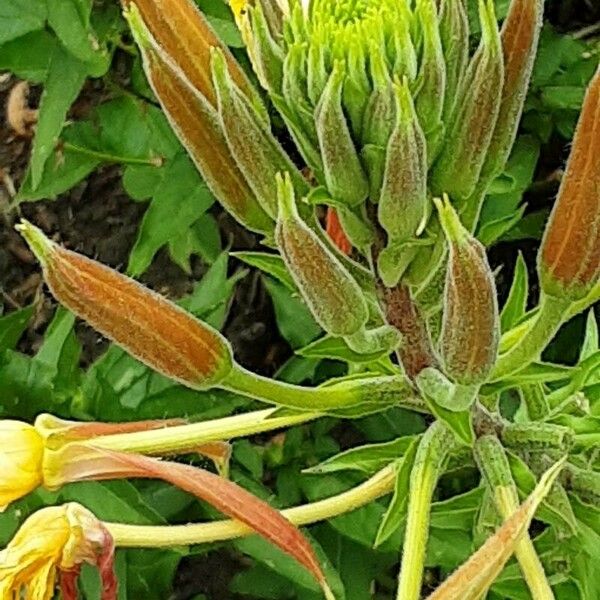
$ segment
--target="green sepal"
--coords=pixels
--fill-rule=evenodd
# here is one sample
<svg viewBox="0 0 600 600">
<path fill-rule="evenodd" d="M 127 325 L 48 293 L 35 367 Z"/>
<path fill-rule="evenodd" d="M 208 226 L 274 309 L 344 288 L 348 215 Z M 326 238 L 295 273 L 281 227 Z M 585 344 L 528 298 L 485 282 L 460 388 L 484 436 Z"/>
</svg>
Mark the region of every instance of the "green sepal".
<svg viewBox="0 0 600 600">
<path fill-rule="evenodd" d="M 317 132 L 324 168 L 325 181 L 332 196 L 352 207 L 359 205 L 366 199 L 369 191 L 369 185 L 352 138 L 342 105 L 342 93 L 345 79 L 344 64 L 340 61 L 336 61 L 334 67 L 315 112 L 315 120 L 317 127 Z"/>
<path fill-rule="evenodd" d="M 455 412 L 460 412 L 468 410 L 474 403 L 477 397 L 478 386 L 464 386 L 453 383 L 448 379 L 437 369 L 433 367 L 427 367 L 420 372 L 417 376 L 415 382 L 423 395 L 434 401 L 443 408 Z"/>
<path fill-rule="evenodd" d="M 402 338 L 398 330 L 389 325 L 383 325 L 374 329 L 363 327 L 353 334 L 344 338 L 351 350 L 360 354 L 369 354 L 381 352 L 390 353 L 397 349 L 401 342 Z"/>
</svg>

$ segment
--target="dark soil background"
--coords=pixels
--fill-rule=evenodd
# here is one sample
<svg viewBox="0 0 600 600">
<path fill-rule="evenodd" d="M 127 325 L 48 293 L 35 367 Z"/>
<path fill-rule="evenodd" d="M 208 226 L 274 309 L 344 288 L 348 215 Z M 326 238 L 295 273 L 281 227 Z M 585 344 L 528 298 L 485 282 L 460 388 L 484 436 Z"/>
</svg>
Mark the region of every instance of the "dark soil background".
<svg viewBox="0 0 600 600">
<path fill-rule="evenodd" d="M 21 215 L 39 226 L 61 244 L 118 269 L 124 269 L 146 206 L 130 200 L 122 188 L 119 166 L 105 166 L 95 171 L 82 183 L 55 201 L 23 203 L 17 211 L 8 212 L 7 208 L 23 177 L 29 157 L 30 139 L 18 136 L 9 127 L 3 114 L 0 124 L 0 299 L 6 313 L 37 300 L 36 316 L 20 344 L 20 351 L 33 354 L 39 346 L 45 328 L 54 310 L 54 303 L 43 289 L 39 266 L 13 227 Z M 270 301 L 256 273 L 252 273 L 238 286 L 225 332 L 232 343 L 239 361 L 250 369 L 271 375 L 290 355 L 290 350 L 278 334 Z M 211 600 L 235 600 L 227 590 L 230 577 L 244 565 L 239 556 L 227 550 L 216 550 L 204 556 L 183 560 L 177 579 L 173 600 L 184 600 L 202 592 Z M 178 298 L 190 291 L 205 269 L 199 259 L 193 259 L 191 277 L 172 262 L 165 251 L 161 251 L 151 267 L 142 278 L 143 282 L 167 297 Z M 572 32 L 595 26 L 600 22 L 600 0 L 546 0 L 546 18 L 561 31 Z M 536 242 L 497 244 L 489 253 L 494 267 L 503 266 L 499 279 L 500 293 L 505 293 L 517 252 L 522 250 L 529 264 L 535 266 Z M 215 210 L 223 239 L 235 249 L 253 248 L 258 240 L 237 225 L 228 215 Z M 538 172 L 540 181 L 561 166 L 566 158 L 567 145 L 564 139 L 554 138 L 543 149 Z M 90 81 L 70 111 L 70 118 L 76 119 L 85 116 L 91 108 L 106 99 L 106 91 L 100 81 Z M 107 344 L 98 334 L 83 324 L 78 324 L 78 333 L 84 349 L 82 360 L 87 365 L 102 352 Z M 535 206 L 544 205 L 556 195 L 557 183 L 539 187 L 527 200 Z M 9 75 L 0 76 L 0 106 L 5 106 L 8 95 L 17 81 Z M 126 77 L 129 57 L 117 54 L 114 69 Z M 40 89 L 32 88 L 29 100 L 33 107 L 39 98 Z"/>
</svg>

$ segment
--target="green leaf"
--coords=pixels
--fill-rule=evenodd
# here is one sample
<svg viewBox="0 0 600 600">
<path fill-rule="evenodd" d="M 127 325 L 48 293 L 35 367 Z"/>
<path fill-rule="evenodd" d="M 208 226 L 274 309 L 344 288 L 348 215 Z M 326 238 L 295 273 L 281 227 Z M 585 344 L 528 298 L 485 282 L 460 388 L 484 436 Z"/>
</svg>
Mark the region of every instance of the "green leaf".
<svg viewBox="0 0 600 600">
<path fill-rule="evenodd" d="M 590 357 L 600 349 L 599 342 L 599 337 L 598 324 L 594 310 L 593 309 L 589 311 L 586 322 L 585 335 L 580 354 L 579 360 L 582 361 Z"/>
<path fill-rule="evenodd" d="M 328 473 L 346 470 L 355 470 L 368 474 L 372 474 L 403 456 L 411 447 L 417 436 L 412 435 L 399 438 L 391 441 L 378 444 L 373 444 L 352 448 L 327 459 L 317 465 L 304 470 L 305 473 L 316 474 Z"/>
<path fill-rule="evenodd" d="M 31 186 L 34 191 L 41 184 L 45 164 L 53 150 L 63 126 L 68 109 L 76 98 L 84 83 L 86 74 L 86 65 L 67 53 L 64 49 L 57 47 L 50 59 L 48 74 L 41 100 L 35 138 L 33 144 L 31 159 Z"/>
<path fill-rule="evenodd" d="M 420 436 L 413 438 L 404 456 L 397 464 L 397 472 L 393 497 L 383 517 L 376 536 L 374 546 L 379 547 L 395 533 L 399 530 L 406 515 L 408 504 L 410 478 L 420 440 Z"/>
<path fill-rule="evenodd" d="M 38 30 L 43 28 L 46 18 L 46 0 L 3 0 L 0 10 L 0 44 L 12 40 L 29 32 Z"/>
<path fill-rule="evenodd" d="M 98 77 L 104 75 L 109 65 L 109 56 L 105 49 L 101 48 L 99 43 L 89 25 L 90 13 L 92 6 L 91 0 L 47 0 L 48 22 L 63 45 L 73 57 L 87 64 L 87 70 L 91 76 Z"/>
<path fill-rule="evenodd" d="M 196 170 L 187 155 L 181 154 L 170 162 L 163 175 L 163 180 L 156 189 L 149 207 L 145 214 L 135 243 L 130 255 L 127 269 L 130 276 L 137 277 L 148 268 L 158 250 L 183 231 L 187 230 L 214 202 L 214 198 L 208 189 L 202 182 Z"/>
<path fill-rule="evenodd" d="M 265 286 L 273 301 L 278 328 L 282 335 L 293 348 L 303 347 L 310 343 L 321 333 L 321 329 L 302 300 L 291 293 L 287 287 L 271 278 L 264 277 Z"/>
<path fill-rule="evenodd" d="M 297 288 L 281 256 L 277 254 L 271 254 L 263 252 L 257 252 L 247 251 L 245 252 L 234 252 L 230 255 L 236 258 L 251 266 L 259 269 L 263 272 L 272 276 L 287 287 L 290 292 L 297 292 Z"/>
<path fill-rule="evenodd" d="M 10 313 L 0 318 L 0 355 L 7 349 L 13 350 L 29 323 L 34 312 L 34 304 Z"/>
<path fill-rule="evenodd" d="M 188 229 L 177 236 L 169 240 L 169 252 L 172 260 L 182 268 L 186 273 L 191 274 L 190 257 L 195 254 L 201 256 L 206 263 L 210 264 L 214 263 L 222 251 L 220 234 L 218 226 L 214 218 L 211 214 L 205 213 Z"/>
<path fill-rule="evenodd" d="M 508 297 L 501 313 L 501 328 L 503 332 L 507 331 L 518 324 L 526 312 L 528 293 L 528 276 L 527 267 L 522 254 L 523 253 L 519 253 L 515 267 L 513 280 Z"/>
<path fill-rule="evenodd" d="M 42 83 L 46 80 L 50 58 L 59 45 L 55 37 L 45 30 L 31 32 L 10 41 L 0 46 L 0 70 L 6 70 L 14 73 L 17 77 L 37 83 Z"/>
</svg>

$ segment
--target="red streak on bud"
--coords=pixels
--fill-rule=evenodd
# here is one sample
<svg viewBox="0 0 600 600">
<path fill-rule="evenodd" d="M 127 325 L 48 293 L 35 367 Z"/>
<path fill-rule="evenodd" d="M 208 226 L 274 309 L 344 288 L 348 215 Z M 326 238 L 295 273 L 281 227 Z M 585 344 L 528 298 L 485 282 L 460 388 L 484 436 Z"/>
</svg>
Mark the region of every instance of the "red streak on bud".
<svg viewBox="0 0 600 600">
<path fill-rule="evenodd" d="M 329 237 L 338 249 L 344 254 L 348 256 L 352 253 L 352 246 L 343 229 L 336 210 L 332 207 L 328 207 L 326 217 L 326 231 Z"/>
<path fill-rule="evenodd" d="M 600 71 L 598 71 L 587 92 L 560 191 L 547 225 L 539 257 L 542 286 L 547 295 L 577 299 L 586 295 L 598 281 L 600 274 L 600 161 L 598 157 L 600 153 Z"/>
<path fill-rule="evenodd" d="M 231 352 L 227 341 L 218 332 L 159 295 L 145 288 L 133 280 L 99 263 L 46 241 L 51 245 L 43 261 L 45 277 L 51 290 L 58 300 L 73 312 L 88 322 L 96 329 L 129 352 L 133 356 L 157 371 L 190 387 L 198 389 L 212 386 L 224 378 L 231 368 Z"/>
</svg>

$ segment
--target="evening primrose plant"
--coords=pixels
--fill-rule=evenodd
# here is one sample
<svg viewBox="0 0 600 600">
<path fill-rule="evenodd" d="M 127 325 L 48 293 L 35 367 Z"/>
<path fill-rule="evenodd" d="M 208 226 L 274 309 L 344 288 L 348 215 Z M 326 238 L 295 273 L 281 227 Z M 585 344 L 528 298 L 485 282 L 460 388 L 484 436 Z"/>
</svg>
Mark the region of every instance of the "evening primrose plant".
<svg viewBox="0 0 600 600">
<path fill-rule="evenodd" d="M 308 540 L 294 527 L 329 519 L 391 494 L 373 544 L 380 546 L 402 531 L 397 599 L 416 600 L 422 597 L 432 511 L 442 479 L 462 468 L 479 470 L 475 521 L 465 525 L 474 540 L 472 557 L 451 574 L 443 571 L 431 599 L 498 598 L 493 584 L 514 552 L 529 595 L 537 600 L 574 597 L 565 582 L 570 569 L 582 569 L 580 562 L 548 561 L 537 549 L 599 539 L 600 476 L 597 461 L 600 361 L 597 324 L 591 312 L 579 361 L 572 368 L 543 362 L 542 353 L 563 324 L 600 300 L 600 163 L 596 158 L 600 137 L 600 73 L 590 83 L 561 187 L 538 254 L 540 301 L 529 311 L 526 266 L 519 261 L 509 296 L 501 310 L 485 247 L 474 237 L 482 204 L 493 180 L 502 173 L 514 143 L 537 48 L 542 12 L 542 0 L 513 0 L 500 31 L 492 0 L 479 0 L 480 37 L 471 36 L 463 0 L 263 0 L 230 2 L 254 72 L 246 73 L 189 0 L 124 0 L 124 13 L 140 51 L 147 79 L 173 128 L 216 198 L 241 225 L 262 237 L 264 252 L 240 256 L 270 272 L 282 272 L 326 335 L 299 352 L 346 362 L 348 375 L 306 388 L 254 374 L 237 363 L 227 339 L 212 327 L 118 272 L 59 246 L 25 220 L 18 227 L 42 265 L 46 283 L 59 302 L 152 369 L 194 390 L 224 389 L 272 406 L 261 410 L 204 422 L 74 423 L 42 414 L 33 426 L 10 421 L 3 425 L 19 452 L 0 455 L 7 464 L 0 499 L 6 505 L 41 485 L 52 490 L 74 481 L 130 477 L 160 478 L 205 500 L 233 520 L 169 527 L 97 522 L 96 530 L 107 533 L 97 552 L 110 547 L 162 547 L 224 540 L 256 532 L 288 553 L 313 574 L 327 598 L 344 597 L 339 585 L 334 592 Z M 227 441 L 328 417 L 356 418 L 399 406 L 425 415 L 427 430 L 383 444 L 353 448 L 310 469 L 313 474 L 360 469 L 367 479 L 345 492 L 279 512 L 222 476 L 156 457 L 199 451 L 222 466 L 227 459 Z M 0 558 L 0 591 L 9 599 L 26 587 L 32 598 L 50 598 L 55 578 L 34 589 L 18 572 L 28 555 L 18 535 Z M 274 129 L 275 113 L 297 148 L 292 158 Z M 39 566 L 64 571 L 64 560 L 54 554 Z M 529 526 L 534 516 L 545 525 L 537 539 L 530 537 Z M 86 554 L 78 562 L 98 563 Z M 112 582 L 104 597 L 115 597 Z M 23 556 L 11 565 L 8 556 Z"/>
</svg>

